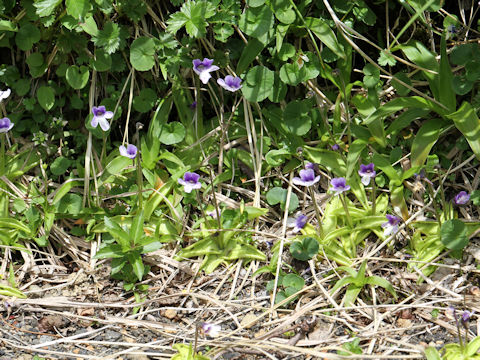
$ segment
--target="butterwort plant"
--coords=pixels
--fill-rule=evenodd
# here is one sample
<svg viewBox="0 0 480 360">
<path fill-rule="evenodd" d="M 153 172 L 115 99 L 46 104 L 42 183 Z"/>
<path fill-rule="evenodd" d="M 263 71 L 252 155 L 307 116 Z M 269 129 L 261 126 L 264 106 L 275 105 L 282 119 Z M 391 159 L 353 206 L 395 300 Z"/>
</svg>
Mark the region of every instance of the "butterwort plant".
<svg viewBox="0 0 480 360">
<path fill-rule="evenodd" d="M 372 181 L 375 178 L 376 174 L 373 163 L 366 164 L 368 165 L 361 164 L 358 173 L 361 178 L 361 181 L 364 186 L 367 186 L 372 182 L 372 196 L 371 200 L 372 204 L 372 214 L 375 214 L 376 210 L 376 194 L 375 181 Z"/>
</svg>

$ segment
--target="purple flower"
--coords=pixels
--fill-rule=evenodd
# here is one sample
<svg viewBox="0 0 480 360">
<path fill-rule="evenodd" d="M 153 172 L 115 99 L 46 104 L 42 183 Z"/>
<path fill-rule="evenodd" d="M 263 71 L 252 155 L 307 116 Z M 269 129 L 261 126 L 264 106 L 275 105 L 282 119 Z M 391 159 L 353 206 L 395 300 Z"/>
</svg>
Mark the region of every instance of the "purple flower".
<svg viewBox="0 0 480 360">
<path fill-rule="evenodd" d="M 222 78 L 217 79 L 217 83 L 225 89 L 231 92 L 234 92 L 238 90 L 242 87 L 241 82 L 242 82 L 241 78 L 237 77 L 234 77 L 230 75 L 226 75 L 225 79 L 220 79 Z"/>
<path fill-rule="evenodd" d="M 208 323 L 204 322 L 206 323 L 202 323 L 201 328 L 203 331 L 205 335 L 212 337 L 218 337 L 221 330 L 221 326 L 219 325 Z"/>
<path fill-rule="evenodd" d="M 195 110 L 197 106 L 197 101 L 194 101 L 193 103 L 189 105 L 190 109 Z"/>
<path fill-rule="evenodd" d="M 331 149 L 334 151 L 338 151 L 340 148 L 341 147 L 337 144 L 335 144 L 331 146 Z"/>
<path fill-rule="evenodd" d="M 101 128 L 104 131 L 108 131 L 110 127 L 110 123 L 106 120 L 112 118 L 114 114 L 110 111 L 106 111 L 106 110 L 105 106 L 101 106 L 97 107 L 93 106 L 92 108 L 92 112 L 94 116 L 92 120 L 91 121 L 91 126 L 95 128 L 96 128 L 99 123 Z"/>
<path fill-rule="evenodd" d="M 207 84 L 209 80 L 211 77 L 210 72 L 216 71 L 219 70 L 219 67 L 215 65 L 211 65 L 213 64 L 213 59 L 204 58 L 202 62 L 200 59 L 197 59 L 193 60 L 193 69 L 196 74 L 198 74 L 200 79 L 203 83 L 203 84 Z"/>
<path fill-rule="evenodd" d="M 199 175 L 194 172 L 186 172 L 183 177 L 183 179 L 178 179 L 178 183 L 184 186 L 184 190 L 186 193 L 190 193 L 194 189 L 199 189 L 201 188 L 201 184 L 199 181 L 200 175 Z"/>
<path fill-rule="evenodd" d="M 0 133 L 5 133 L 12 129 L 12 128 L 14 125 L 15 124 L 11 122 L 9 118 L 5 117 L 5 118 L 0 119 Z"/>
<path fill-rule="evenodd" d="M 4 91 L 0 91 L 0 102 L 5 99 L 9 97 L 11 93 L 11 89 L 8 88 Z"/>
<path fill-rule="evenodd" d="M 364 186 L 368 186 L 372 178 L 376 177 L 376 172 L 374 169 L 374 165 L 375 164 L 371 163 L 367 165 L 365 165 L 361 164 L 358 173 L 362 178 L 361 181 Z"/>
<path fill-rule="evenodd" d="M 304 215 L 300 213 L 295 217 L 297 218 L 288 218 L 287 220 L 287 224 L 289 227 L 293 227 L 293 232 L 296 233 L 300 232 L 300 230 L 304 228 L 306 224 L 308 219 L 307 216 Z"/>
<path fill-rule="evenodd" d="M 341 178 L 332 178 L 331 181 L 331 187 L 332 188 L 328 189 L 335 192 L 335 195 L 338 195 L 346 191 L 350 190 L 350 186 L 346 184 L 346 179 L 343 177 L 339 177 Z"/>
<path fill-rule="evenodd" d="M 470 196 L 467 192 L 463 191 L 461 191 L 455 196 L 454 201 L 456 205 L 464 205 L 469 201 L 470 197 Z"/>
<path fill-rule="evenodd" d="M 309 169 L 301 169 L 299 173 L 300 177 L 294 177 L 292 181 L 295 185 L 307 186 L 308 187 L 313 185 L 319 181 L 320 180 L 320 176 L 315 176 L 315 173 L 313 169 L 307 168 Z"/>
<path fill-rule="evenodd" d="M 132 144 L 128 144 L 126 148 L 123 144 L 119 148 L 120 155 L 133 159 L 136 157 L 137 153 L 137 148 L 136 146 Z"/>
<path fill-rule="evenodd" d="M 381 225 L 384 230 L 384 236 L 388 236 L 397 232 L 399 227 L 399 224 L 401 220 L 399 217 L 392 215 L 387 214 L 386 217 L 388 221 L 384 223 Z"/>
<path fill-rule="evenodd" d="M 466 310 L 462 313 L 462 317 L 461 321 L 465 323 L 469 321 L 471 317 L 474 313 L 475 312 L 471 312 L 467 310 Z"/>
</svg>

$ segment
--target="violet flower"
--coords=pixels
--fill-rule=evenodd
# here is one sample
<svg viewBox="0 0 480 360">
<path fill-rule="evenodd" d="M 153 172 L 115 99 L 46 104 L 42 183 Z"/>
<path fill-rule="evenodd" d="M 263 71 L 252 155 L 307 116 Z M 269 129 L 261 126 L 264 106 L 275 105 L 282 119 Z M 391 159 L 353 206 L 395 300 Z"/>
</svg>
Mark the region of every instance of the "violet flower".
<svg viewBox="0 0 480 360">
<path fill-rule="evenodd" d="M 387 214 L 386 217 L 388 221 L 384 223 L 381 225 L 384 230 L 384 236 L 389 236 L 397 232 L 399 228 L 399 224 L 401 220 L 399 217 L 392 215 Z"/>
<path fill-rule="evenodd" d="M 315 177 L 315 173 L 313 169 L 307 168 L 309 169 L 301 169 L 299 173 L 300 177 L 293 177 L 292 182 L 296 185 L 306 186 L 308 187 L 313 185 L 317 183 L 320 179 L 320 175 L 316 176 Z"/>
<path fill-rule="evenodd" d="M 197 106 L 197 101 L 194 101 L 194 102 L 189 105 L 189 106 L 191 110 L 195 110 Z"/>
<path fill-rule="evenodd" d="M 208 323 L 204 322 L 203 324 L 202 322 L 201 328 L 203 331 L 205 335 L 212 337 L 218 337 L 220 333 L 221 329 L 221 326 L 219 325 Z"/>
<path fill-rule="evenodd" d="M 138 151 L 136 146 L 132 144 L 128 144 L 126 148 L 123 144 L 119 148 L 120 155 L 133 159 L 136 157 Z"/>
<path fill-rule="evenodd" d="M 13 128 L 14 124 L 14 123 L 11 122 L 9 118 L 5 117 L 5 118 L 0 119 L 0 133 L 6 133 Z"/>
<path fill-rule="evenodd" d="M 196 172 L 186 172 L 183 177 L 183 179 L 178 179 L 178 183 L 184 186 L 184 190 L 186 193 L 190 193 L 194 189 L 199 189 L 201 188 L 201 184 L 199 181 L 200 175 L 195 173 Z"/>
<path fill-rule="evenodd" d="M 308 219 L 307 216 L 304 215 L 300 213 L 294 218 L 288 218 L 287 221 L 287 226 L 289 227 L 293 227 L 293 233 L 297 233 L 301 231 L 300 230 L 304 228 L 306 224 Z"/>
<path fill-rule="evenodd" d="M 107 131 L 110 129 L 110 125 L 107 119 L 111 119 L 114 115 L 113 112 L 109 111 L 106 110 L 105 106 L 101 106 L 97 107 L 93 106 L 92 108 L 92 112 L 94 116 L 92 120 L 91 121 L 91 126 L 95 128 L 96 128 L 99 123 L 101 125 L 100 126 L 103 131 Z"/>
<path fill-rule="evenodd" d="M 208 210 L 204 213 L 207 213 L 205 214 L 215 219 L 217 219 L 217 213 L 216 209 L 212 209 L 214 210 Z M 222 210 L 218 209 L 218 214 L 221 215 L 221 211 Z"/>
<path fill-rule="evenodd" d="M 335 192 L 335 195 L 338 195 L 349 190 L 350 190 L 350 186 L 346 184 L 346 179 L 343 177 L 339 177 L 341 178 L 332 178 L 331 181 L 331 187 L 332 188 L 328 189 Z"/>
<path fill-rule="evenodd" d="M 374 165 L 375 164 L 371 163 L 367 165 L 365 165 L 361 164 L 358 173 L 361 177 L 361 181 L 364 186 L 368 186 L 371 180 L 372 179 L 376 176 L 376 172 L 374 169 Z"/>
<path fill-rule="evenodd" d="M 217 79 L 217 83 L 222 87 L 227 90 L 231 92 L 234 92 L 238 90 L 242 87 L 241 82 L 242 82 L 241 78 L 237 77 L 234 77 L 230 75 L 226 75 L 225 79 L 220 79 L 222 78 Z"/>
<path fill-rule="evenodd" d="M 475 312 L 471 312 L 467 310 L 465 310 L 462 314 L 461 319 L 463 323 L 467 323 L 470 319 L 471 317 L 474 313 Z"/>
<path fill-rule="evenodd" d="M 5 99 L 9 97 L 11 93 L 11 89 L 9 88 L 8 88 L 4 91 L 0 91 L 0 102 Z"/>
<path fill-rule="evenodd" d="M 198 73 L 199 77 L 203 84 L 207 84 L 209 80 L 211 77 L 210 72 L 216 71 L 219 70 L 219 66 L 213 65 L 213 59 L 204 58 L 203 61 L 199 59 L 197 59 L 193 60 L 193 70 L 197 75 Z"/>
<path fill-rule="evenodd" d="M 464 205 L 469 201 L 470 197 L 470 196 L 467 192 L 463 191 L 461 191 L 454 197 L 454 201 L 456 205 Z"/>
<path fill-rule="evenodd" d="M 331 149 L 334 151 L 338 151 L 340 148 L 341 147 L 337 144 L 335 144 L 331 146 Z"/>
</svg>

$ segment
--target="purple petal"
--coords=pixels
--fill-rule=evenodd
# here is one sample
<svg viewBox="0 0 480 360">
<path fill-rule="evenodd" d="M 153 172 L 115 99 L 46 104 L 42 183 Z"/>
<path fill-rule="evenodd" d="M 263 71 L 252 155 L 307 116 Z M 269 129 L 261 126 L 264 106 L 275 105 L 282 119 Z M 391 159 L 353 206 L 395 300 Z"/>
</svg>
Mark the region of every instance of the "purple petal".
<svg viewBox="0 0 480 360">
<path fill-rule="evenodd" d="M 14 125 L 15 124 L 11 122 L 9 118 L 5 117 L 5 118 L 0 119 L 0 133 L 5 133 L 12 129 Z"/>
<path fill-rule="evenodd" d="M 110 125 L 108 121 L 103 117 L 99 117 L 98 120 L 99 123 L 102 130 L 104 131 L 108 131 L 110 129 Z"/>
<path fill-rule="evenodd" d="M 129 144 L 126 147 L 123 145 L 119 147 L 119 151 L 121 155 L 127 157 L 131 159 L 133 159 L 136 157 L 137 153 L 137 148 L 135 145 Z"/>
<path fill-rule="evenodd" d="M 337 195 L 346 191 L 350 190 L 350 186 L 346 184 L 346 179 L 342 177 L 338 178 L 332 178 L 331 180 L 331 184 L 333 186 L 329 189 L 335 191 L 336 194 L 334 195 Z"/>
<path fill-rule="evenodd" d="M 200 175 L 194 172 L 186 172 L 184 175 L 183 180 L 192 184 L 197 183 L 200 177 Z"/>
<path fill-rule="evenodd" d="M 299 173 L 301 179 L 306 182 L 314 180 L 315 176 L 314 170 L 312 169 L 301 169 Z"/>
<path fill-rule="evenodd" d="M 467 192 L 463 191 L 461 191 L 455 196 L 454 200 L 455 204 L 460 205 L 464 205 L 470 200 L 470 196 Z"/>
<path fill-rule="evenodd" d="M 376 175 L 376 171 L 374 169 L 374 165 L 375 164 L 371 163 L 367 165 L 360 164 L 360 169 L 358 172 L 360 176 L 366 176 L 373 177 Z"/>
</svg>

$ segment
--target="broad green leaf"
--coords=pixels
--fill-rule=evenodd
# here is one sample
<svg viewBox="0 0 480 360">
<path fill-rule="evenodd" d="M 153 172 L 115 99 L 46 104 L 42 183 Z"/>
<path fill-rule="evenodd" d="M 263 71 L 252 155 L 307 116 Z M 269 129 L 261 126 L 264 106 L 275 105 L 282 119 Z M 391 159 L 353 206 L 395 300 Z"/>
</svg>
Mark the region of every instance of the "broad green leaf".
<svg viewBox="0 0 480 360">
<path fill-rule="evenodd" d="M 37 89 L 37 99 L 42 108 L 46 111 L 48 111 L 54 106 L 55 102 L 55 94 L 54 89 L 48 86 L 42 86 Z"/>
<path fill-rule="evenodd" d="M 141 71 L 148 71 L 154 66 L 155 62 L 155 57 L 154 59 L 155 51 L 155 43 L 152 38 L 144 37 L 139 37 L 132 42 L 130 50 L 130 61 L 132 65 L 136 70 Z"/>
<path fill-rule="evenodd" d="M 380 80 L 380 70 L 372 64 L 369 63 L 364 66 L 363 70 L 364 76 L 363 81 L 364 85 L 368 88 L 371 88 L 375 87 Z"/>
<path fill-rule="evenodd" d="M 275 14 L 275 16 L 281 23 L 286 24 L 292 24 L 296 19 L 296 15 L 295 10 L 294 10 L 292 5 L 289 0 L 272 0 L 271 3 L 272 8 Z"/>
<path fill-rule="evenodd" d="M 359 168 L 358 163 L 358 159 L 360 158 L 361 154 L 366 147 L 368 143 L 364 140 L 358 139 L 351 144 L 349 151 L 347 155 L 347 166 L 346 177 L 348 180 L 357 168 Z"/>
<path fill-rule="evenodd" d="M 395 180 L 400 183 L 401 182 L 401 178 L 397 172 L 393 167 L 389 161 L 385 157 L 378 154 L 374 154 L 372 160 L 375 165 L 375 167 L 377 167 L 381 170 L 389 177 L 390 181 Z"/>
<path fill-rule="evenodd" d="M 40 16 L 41 17 L 45 17 L 51 15 L 55 9 L 62 1 L 63 0 L 38 0 L 40 1 L 35 1 L 33 5 L 35 6 L 36 10 L 36 14 Z"/>
<path fill-rule="evenodd" d="M 160 136 L 160 142 L 166 145 L 176 144 L 182 141 L 185 137 L 186 131 L 184 126 L 181 122 L 174 121 L 163 125 Z"/>
<path fill-rule="evenodd" d="M 97 36 L 99 31 L 96 23 L 94 18 L 91 16 L 85 19 L 83 23 L 80 24 L 81 27 L 85 32 L 93 37 L 95 37 Z"/>
<path fill-rule="evenodd" d="M 20 50 L 27 51 L 31 49 L 33 45 L 39 41 L 41 36 L 40 32 L 37 27 L 30 23 L 26 23 L 26 24 L 21 26 L 16 35 L 15 41 Z"/>
<path fill-rule="evenodd" d="M 411 158 L 412 166 L 423 166 L 432 148 L 436 143 L 443 128 L 446 124 L 446 122 L 440 119 L 432 119 L 427 121 L 421 126 L 416 135 L 413 141 L 411 149 Z"/>
<path fill-rule="evenodd" d="M 386 279 L 376 276 L 370 276 L 365 279 L 365 284 L 373 285 L 382 287 L 391 293 L 396 300 L 397 296 L 397 295 L 393 287 Z"/>
<path fill-rule="evenodd" d="M 399 82 L 400 81 L 410 86 L 412 85 L 411 79 L 408 77 L 406 73 L 402 72 L 398 72 L 392 77 L 392 81 L 391 83 L 397 92 L 398 96 L 405 96 L 409 94 L 411 90 L 404 85 Z"/>
<path fill-rule="evenodd" d="M 229 250 L 228 254 L 223 257 L 226 260 L 230 261 L 238 259 L 252 259 L 256 260 L 265 261 L 267 256 L 262 252 L 252 245 L 238 242 L 236 242 L 233 248 Z"/>
<path fill-rule="evenodd" d="M 0 228 L 15 229 L 21 231 L 26 234 L 30 236 L 31 231 L 29 227 L 22 222 L 18 220 L 11 218 L 0 218 Z"/>
<path fill-rule="evenodd" d="M 480 50 L 478 44 L 474 43 L 469 44 L 462 44 L 454 47 L 450 54 L 450 59 L 453 64 L 462 66 L 465 65 L 473 59 L 479 58 L 480 54 Z"/>
<path fill-rule="evenodd" d="M 455 111 L 456 105 L 456 98 L 455 93 L 452 89 L 451 85 L 453 78 L 452 70 L 451 70 L 448 58 L 446 49 L 446 45 L 445 32 L 444 32 L 441 39 L 441 55 L 438 80 L 439 82 L 438 86 L 440 90 L 439 97 L 439 101 L 444 105 L 445 105 L 449 112 Z"/>
<path fill-rule="evenodd" d="M 311 127 L 311 119 L 308 114 L 309 110 L 309 106 L 304 103 L 306 102 L 297 101 L 293 101 L 288 103 L 283 112 L 283 122 L 288 132 L 296 136 L 302 136 L 306 134 L 310 131 Z"/>
<path fill-rule="evenodd" d="M 425 70 L 422 71 L 424 75 L 427 79 L 430 85 L 430 88 L 433 94 L 435 99 L 440 99 L 439 94 L 440 91 L 438 81 L 439 64 L 435 58 L 435 54 L 430 51 L 424 44 L 418 41 L 412 41 L 405 45 L 399 45 L 398 48 L 400 48 L 408 59 Z"/>
<path fill-rule="evenodd" d="M 287 63 L 283 65 L 280 69 L 279 75 L 281 80 L 285 83 L 293 86 L 297 86 L 301 82 L 308 80 L 308 74 L 307 70 L 305 66 L 300 67 L 296 62 L 292 63 Z"/>
<path fill-rule="evenodd" d="M 244 32 L 251 37 L 260 38 L 264 36 L 270 31 L 274 24 L 274 16 L 268 5 L 256 8 L 248 8 L 241 16 L 239 22 L 239 26 L 240 30 Z"/>
<path fill-rule="evenodd" d="M 271 150 L 265 155 L 265 159 L 268 164 L 272 166 L 279 166 L 284 163 L 286 159 L 291 157 L 291 152 L 287 149 L 280 149 L 276 150 Z"/>
<path fill-rule="evenodd" d="M 132 266 L 133 270 L 134 273 L 139 281 L 141 281 L 143 277 L 145 272 L 145 268 L 140 254 L 138 253 L 129 253 L 127 257 L 128 257 L 128 260 Z"/>
<path fill-rule="evenodd" d="M 250 38 L 247 45 L 243 50 L 237 65 L 236 73 L 241 74 L 244 72 L 257 56 L 263 50 L 267 44 L 262 43 L 261 41 L 255 38 Z"/>
<path fill-rule="evenodd" d="M 126 157 L 122 156 L 116 157 L 108 163 L 98 181 L 98 185 L 99 187 L 106 183 L 110 182 L 112 178 L 119 175 L 125 167 L 132 164 L 132 160 Z"/>
<path fill-rule="evenodd" d="M 464 223 L 457 219 L 452 219 L 444 222 L 441 226 L 440 232 L 441 240 L 445 247 L 451 250 L 461 250 L 465 248 L 469 242 L 467 234 L 467 229 Z"/>
<path fill-rule="evenodd" d="M 103 247 L 95 254 L 94 258 L 99 259 L 117 258 L 121 258 L 125 255 L 124 254 L 122 250 L 122 246 L 118 244 L 110 244 L 108 245 Z"/>
<path fill-rule="evenodd" d="M 287 190 L 279 187 L 274 187 L 267 192 L 266 197 L 268 203 L 273 206 L 274 205 L 279 204 L 284 211 L 287 199 Z M 297 195 L 292 192 L 291 194 L 289 206 L 289 212 L 293 211 L 297 208 L 299 204 Z"/>
<path fill-rule="evenodd" d="M 282 281 L 282 285 L 285 289 L 286 288 L 290 287 L 296 289 L 296 291 L 297 291 L 301 290 L 304 286 L 305 284 L 305 280 L 301 277 L 295 274 L 290 273 L 284 276 Z"/>
<path fill-rule="evenodd" d="M 65 174 L 65 173 L 72 163 L 72 161 L 62 156 L 59 156 L 51 163 L 50 168 L 52 174 L 57 176 Z"/>
<path fill-rule="evenodd" d="M 24 299 L 28 297 L 21 291 L 13 287 L 7 285 L 1 284 L 0 285 L 0 295 L 8 297 L 15 297 Z"/>
<path fill-rule="evenodd" d="M 134 97 L 133 102 L 133 106 L 136 111 L 140 112 L 145 113 L 151 110 L 155 104 L 157 100 L 157 95 L 155 91 L 153 89 L 149 88 L 144 88 L 140 91 L 139 95 Z"/>
<path fill-rule="evenodd" d="M 476 114 L 475 110 L 470 103 L 464 102 L 457 111 L 451 114 L 446 116 L 448 119 L 452 120 L 459 131 L 464 135 L 468 142 L 473 152 L 480 161 L 480 120 Z"/>
<path fill-rule="evenodd" d="M 411 124 L 415 119 L 423 118 L 431 111 L 427 109 L 417 108 L 412 108 L 405 111 L 398 116 L 390 125 L 387 129 L 386 132 L 387 135 L 392 134 L 397 134 L 401 130 L 405 128 Z"/>
<path fill-rule="evenodd" d="M 122 247 L 124 249 L 128 249 L 130 246 L 130 235 L 123 229 L 113 220 L 105 216 L 104 218 L 104 222 L 107 230 L 117 241 Z"/>
<path fill-rule="evenodd" d="M 110 70 L 112 63 L 112 57 L 103 49 L 95 49 L 95 54 L 93 59 L 91 59 L 91 65 L 97 72 L 101 72 Z"/>
<path fill-rule="evenodd" d="M 316 18 L 311 17 L 307 17 L 305 20 L 305 27 L 311 30 L 320 40 L 323 43 L 338 56 L 341 58 L 345 58 L 345 50 L 342 44 L 339 43 L 333 30 L 323 20 Z"/>
<path fill-rule="evenodd" d="M 65 2 L 67 14 L 75 18 L 76 19 L 83 19 L 87 13 L 90 8 L 90 1 L 88 0 L 66 0 Z"/>
<path fill-rule="evenodd" d="M 291 244 L 289 249 L 291 254 L 294 258 L 299 260 L 304 261 L 308 260 L 312 258 L 318 253 L 319 249 L 319 244 L 316 238 L 310 237 L 306 237 L 299 241 L 295 241 Z"/>
<path fill-rule="evenodd" d="M 66 73 L 66 79 L 68 83 L 73 89 L 78 90 L 82 89 L 87 85 L 89 78 L 90 73 L 88 67 L 84 66 L 83 65 L 79 67 L 75 65 L 68 66 Z"/>
<path fill-rule="evenodd" d="M 18 31 L 18 29 L 17 25 L 12 22 L 8 20 L 0 20 L 0 31 L 10 31 L 14 32 Z"/>
<path fill-rule="evenodd" d="M 132 240 L 133 240 L 135 244 L 139 243 L 141 238 L 144 234 L 144 228 L 143 230 L 144 222 L 143 210 L 141 210 L 138 215 L 135 216 L 132 223 L 130 230 L 130 236 Z"/>
<path fill-rule="evenodd" d="M 451 85 L 455 93 L 459 95 L 465 95 L 471 91 L 474 83 L 466 78 L 465 74 L 461 74 L 463 75 L 457 75 L 453 76 Z"/>
<path fill-rule="evenodd" d="M 219 250 L 214 240 L 210 237 L 200 240 L 189 246 L 181 250 L 177 255 L 176 259 L 186 258 L 190 258 L 199 256 L 212 254 L 217 255 L 222 254 L 222 250 Z"/>
<path fill-rule="evenodd" d="M 425 350 L 425 355 L 427 359 L 428 360 L 442 360 L 438 351 L 435 347 L 431 346 L 430 346 L 426 349 Z"/>
<path fill-rule="evenodd" d="M 255 66 L 248 71 L 245 77 L 245 80 L 242 88 L 242 92 L 245 98 L 251 102 L 259 102 L 265 99 L 273 92 L 274 76 L 274 72 L 263 66 Z"/>
<path fill-rule="evenodd" d="M 478 336 L 468 343 L 466 350 L 466 356 L 471 357 L 469 356 L 474 356 L 478 351 L 480 347 L 480 336 Z"/>
<path fill-rule="evenodd" d="M 344 161 L 339 153 L 334 151 L 324 149 L 320 149 L 308 146 L 304 146 L 305 157 L 314 163 L 316 163 L 323 167 L 324 167 L 331 171 L 338 177 L 346 177 L 346 166 Z"/>
</svg>

